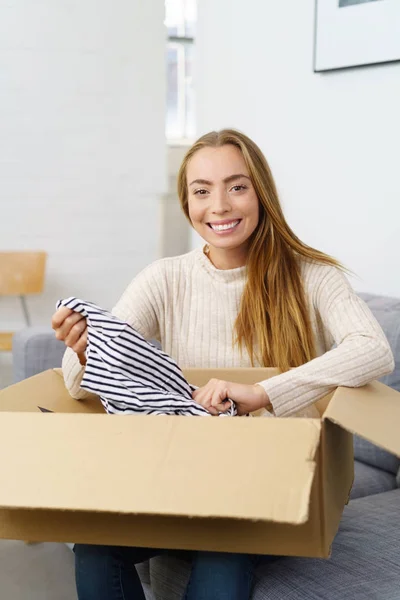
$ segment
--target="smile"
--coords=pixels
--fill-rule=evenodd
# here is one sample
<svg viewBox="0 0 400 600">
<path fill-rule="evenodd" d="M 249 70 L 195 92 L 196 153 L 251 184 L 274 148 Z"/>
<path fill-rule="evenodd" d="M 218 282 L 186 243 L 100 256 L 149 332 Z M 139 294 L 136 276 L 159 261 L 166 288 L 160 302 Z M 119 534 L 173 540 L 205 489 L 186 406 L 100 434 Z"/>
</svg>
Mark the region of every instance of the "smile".
<svg viewBox="0 0 400 600">
<path fill-rule="evenodd" d="M 237 227 L 241 221 L 241 219 L 240 219 L 232 221 L 221 223 L 222 224 L 214 223 L 208 223 L 209 227 L 214 231 L 216 232 L 220 232 L 231 231 Z"/>
</svg>

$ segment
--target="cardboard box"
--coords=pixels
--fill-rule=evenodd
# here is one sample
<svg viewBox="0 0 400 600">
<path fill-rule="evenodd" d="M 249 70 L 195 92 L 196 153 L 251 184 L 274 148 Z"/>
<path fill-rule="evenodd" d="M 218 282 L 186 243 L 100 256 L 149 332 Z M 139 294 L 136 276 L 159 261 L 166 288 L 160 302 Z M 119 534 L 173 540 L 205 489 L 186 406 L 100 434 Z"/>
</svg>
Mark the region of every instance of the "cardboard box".
<svg viewBox="0 0 400 600">
<path fill-rule="evenodd" d="M 319 557 L 328 557 L 353 480 L 352 432 L 356 432 L 390 451 L 400 455 L 400 393 L 376 382 L 359 389 L 340 388 L 318 403 L 322 419 L 220 418 L 195 418 L 168 416 L 113 416 L 105 414 L 99 400 L 75 401 L 67 394 L 60 370 L 51 370 L 0 391 L 0 538 L 76 542 Z M 273 369 L 241 369 L 199 370 L 185 370 L 188 381 L 201 386 L 213 377 L 253 384 L 276 373 Z"/>
</svg>

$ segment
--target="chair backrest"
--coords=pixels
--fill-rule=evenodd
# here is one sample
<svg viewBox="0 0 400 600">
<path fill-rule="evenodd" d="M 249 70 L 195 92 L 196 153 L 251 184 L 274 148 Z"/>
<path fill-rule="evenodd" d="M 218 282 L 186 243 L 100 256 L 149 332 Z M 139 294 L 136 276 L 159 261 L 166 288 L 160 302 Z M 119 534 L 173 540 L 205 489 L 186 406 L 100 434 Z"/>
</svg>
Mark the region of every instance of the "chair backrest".
<svg viewBox="0 0 400 600">
<path fill-rule="evenodd" d="M 36 294 L 42 292 L 44 285 L 47 254 L 41 251 L 33 252 L 21 251 L 19 252 L 0 252 L 0 296 Z"/>
</svg>

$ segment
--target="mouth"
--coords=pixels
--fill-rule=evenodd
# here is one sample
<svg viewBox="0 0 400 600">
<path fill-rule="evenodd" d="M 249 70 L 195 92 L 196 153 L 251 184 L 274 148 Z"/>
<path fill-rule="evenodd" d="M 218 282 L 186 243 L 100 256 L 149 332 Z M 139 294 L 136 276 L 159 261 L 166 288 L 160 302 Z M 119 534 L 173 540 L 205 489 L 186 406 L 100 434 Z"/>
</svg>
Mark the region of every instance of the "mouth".
<svg viewBox="0 0 400 600">
<path fill-rule="evenodd" d="M 237 228 L 241 221 L 241 219 L 236 219 L 236 220 L 208 223 L 206 224 L 216 233 L 222 233 L 231 232 Z"/>
</svg>

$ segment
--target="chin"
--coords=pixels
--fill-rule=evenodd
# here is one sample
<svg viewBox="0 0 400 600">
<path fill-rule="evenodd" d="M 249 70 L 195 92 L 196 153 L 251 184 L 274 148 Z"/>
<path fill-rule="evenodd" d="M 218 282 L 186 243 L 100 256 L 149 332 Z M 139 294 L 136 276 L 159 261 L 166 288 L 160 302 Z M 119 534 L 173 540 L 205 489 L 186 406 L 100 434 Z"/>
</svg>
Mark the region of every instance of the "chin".
<svg viewBox="0 0 400 600">
<path fill-rule="evenodd" d="M 218 239 L 216 243 L 210 242 L 208 242 L 209 245 L 217 249 L 226 250 L 234 250 L 240 248 L 244 243 L 243 241 L 233 242 L 225 241 L 221 240 L 219 243 Z"/>
</svg>

